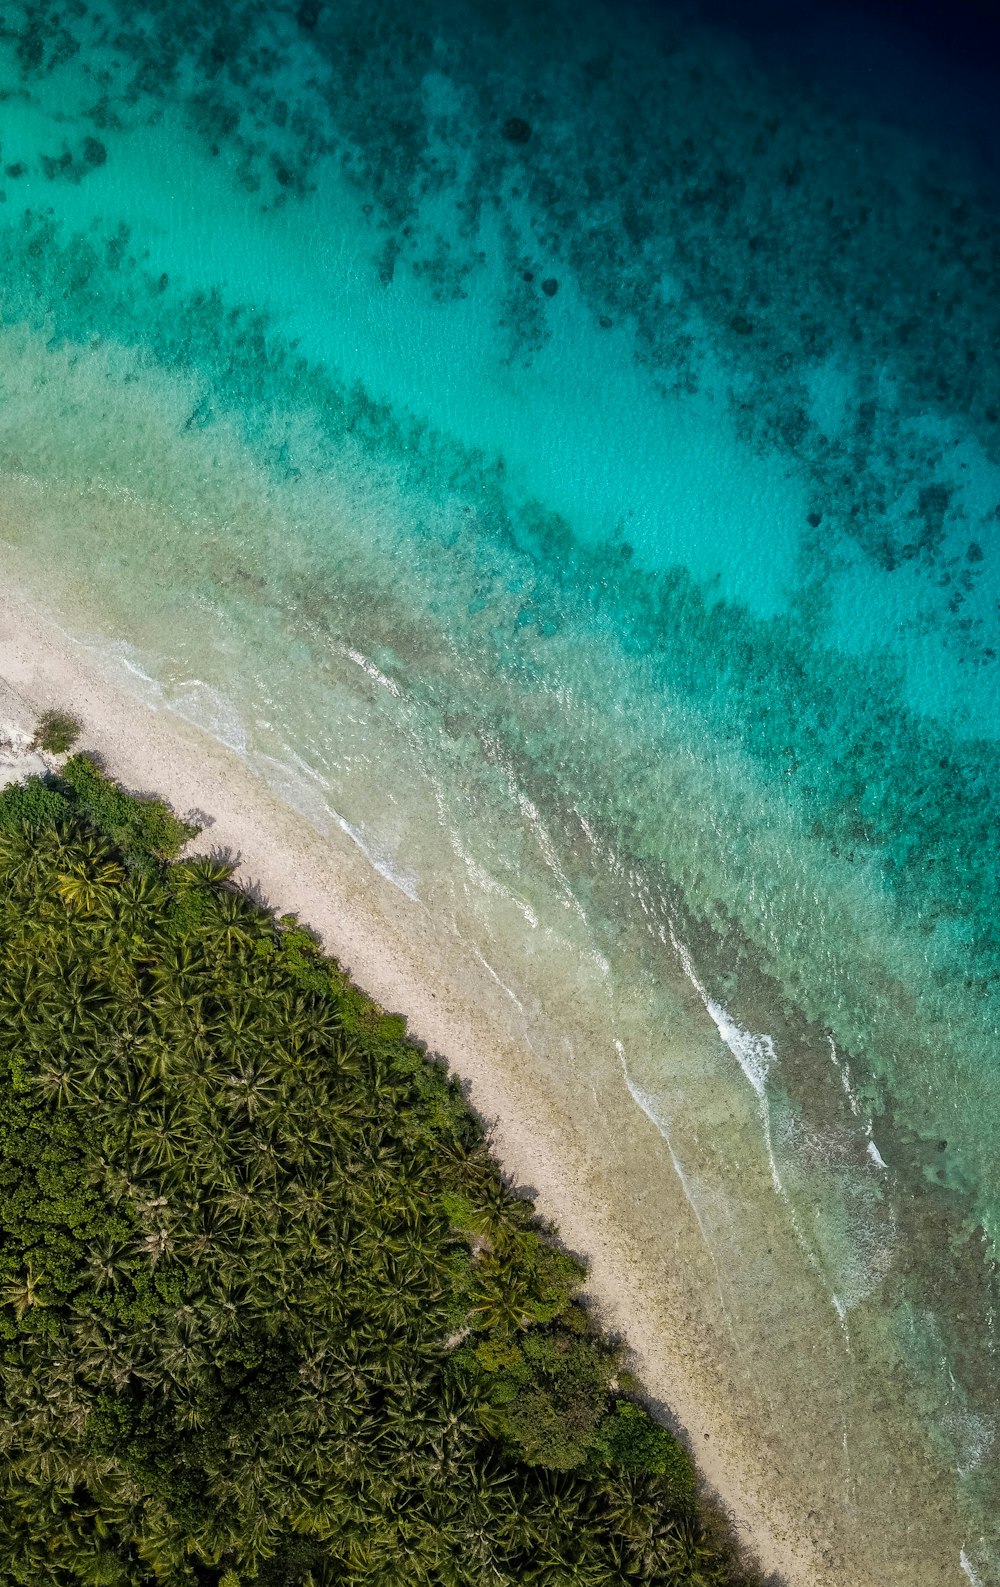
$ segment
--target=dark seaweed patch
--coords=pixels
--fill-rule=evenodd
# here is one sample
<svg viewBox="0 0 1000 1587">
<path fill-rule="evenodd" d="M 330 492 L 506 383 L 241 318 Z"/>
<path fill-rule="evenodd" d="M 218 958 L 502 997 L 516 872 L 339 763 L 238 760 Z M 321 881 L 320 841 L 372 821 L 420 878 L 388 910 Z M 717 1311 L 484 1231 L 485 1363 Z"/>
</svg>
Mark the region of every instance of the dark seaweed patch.
<svg viewBox="0 0 1000 1587">
<path fill-rule="evenodd" d="M 296 21 L 301 28 L 307 31 L 311 31 L 316 28 L 322 7 L 321 0 L 303 0 L 296 11 Z"/>
<path fill-rule="evenodd" d="M 532 129 L 529 123 L 524 119 L 518 116 L 511 116 L 504 121 L 501 130 L 502 137 L 510 143 L 520 145 L 526 144 L 531 139 Z"/>
</svg>

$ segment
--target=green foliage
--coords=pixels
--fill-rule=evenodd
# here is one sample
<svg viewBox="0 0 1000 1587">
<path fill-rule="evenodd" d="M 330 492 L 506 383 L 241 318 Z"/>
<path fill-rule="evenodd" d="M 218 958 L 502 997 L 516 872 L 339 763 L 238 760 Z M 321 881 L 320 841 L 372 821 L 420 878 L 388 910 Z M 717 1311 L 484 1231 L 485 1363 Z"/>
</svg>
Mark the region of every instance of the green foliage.
<svg viewBox="0 0 1000 1587">
<path fill-rule="evenodd" d="M 689 1456 L 675 1437 L 665 1428 L 650 1417 L 643 1407 L 631 1401 L 618 1400 L 613 1411 L 602 1422 L 595 1440 L 595 1452 L 612 1464 L 628 1471 L 648 1473 L 668 1478 L 672 1492 L 693 1501 L 695 1490 L 695 1473 Z"/>
<path fill-rule="evenodd" d="M 294 920 L 276 921 L 231 886 L 229 866 L 205 857 L 167 863 L 191 833 L 161 804 L 124 794 L 84 757 L 73 758 L 60 779 L 7 789 L 0 799 L 0 1587 L 114 1587 L 475 1587 L 584 1581 L 594 1587 L 743 1582 L 730 1550 L 699 1506 L 686 1456 L 639 1408 L 612 1396 L 619 1354 L 594 1331 L 576 1298 L 583 1270 L 503 1181 L 457 1085 L 406 1038 L 403 1023 L 364 997 Z"/>
<path fill-rule="evenodd" d="M 32 779 L 24 783 L 8 785 L 0 794 L 0 834 L 19 835 L 25 827 L 34 831 L 53 827 L 69 813 L 66 799 L 52 787 L 38 779 Z"/>
<path fill-rule="evenodd" d="M 55 755 L 67 754 L 79 737 L 81 730 L 81 725 L 77 718 L 70 713 L 56 709 L 50 709 L 43 712 L 38 721 L 32 747 Z"/>
<path fill-rule="evenodd" d="M 504 1439 L 529 1463 L 563 1471 L 581 1465 L 594 1446 L 596 1430 L 608 1403 L 609 1384 L 616 1364 L 616 1353 L 596 1339 L 563 1328 L 528 1332 L 519 1344 L 489 1339 L 476 1346 L 475 1355 L 480 1367 L 494 1375 L 487 1423 Z"/>
<path fill-rule="evenodd" d="M 107 836 L 120 851 L 126 866 L 132 870 L 149 870 L 154 862 L 174 859 L 186 843 L 198 833 L 198 827 L 177 818 L 162 801 L 128 794 L 104 774 L 93 759 L 85 755 L 77 755 L 67 762 L 61 773 L 62 780 L 72 791 L 76 809 L 81 817 L 98 831 Z"/>
</svg>

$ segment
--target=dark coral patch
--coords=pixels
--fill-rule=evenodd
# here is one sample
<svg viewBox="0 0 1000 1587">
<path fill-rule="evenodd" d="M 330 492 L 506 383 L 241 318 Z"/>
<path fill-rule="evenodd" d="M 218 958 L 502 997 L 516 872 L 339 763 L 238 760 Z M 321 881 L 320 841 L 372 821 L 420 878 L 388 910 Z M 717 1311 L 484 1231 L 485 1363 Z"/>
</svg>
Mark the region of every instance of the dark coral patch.
<svg viewBox="0 0 1000 1587">
<path fill-rule="evenodd" d="M 554 297 L 558 290 L 558 281 L 554 278 L 547 278 L 541 282 L 542 291 L 549 297 Z"/>
<path fill-rule="evenodd" d="M 50 180 L 69 173 L 73 165 L 72 153 L 65 147 L 59 156 L 41 156 L 41 164 L 46 177 Z"/>
<path fill-rule="evenodd" d="M 504 122 L 501 131 L 505 140 L 514 144 L 525 144 L 530 140 L 532 133 L 530 123 L 518 116 L 512 116 Z"/>
</svg>

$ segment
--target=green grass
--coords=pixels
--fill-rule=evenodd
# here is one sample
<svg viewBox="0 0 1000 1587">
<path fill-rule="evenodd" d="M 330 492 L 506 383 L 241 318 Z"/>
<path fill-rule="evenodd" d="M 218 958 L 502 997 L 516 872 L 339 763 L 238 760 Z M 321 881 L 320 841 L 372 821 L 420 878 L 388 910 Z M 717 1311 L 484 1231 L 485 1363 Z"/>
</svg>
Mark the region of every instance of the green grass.
<svg viewBox="0 0 1000 1587">
<path fill-rule="evenodd" d="M 584 1271 L 502 1178 L 461 1092 L 289 917 L 279 922 L 233 888 L 222 862 L 174 858 L 194 831 L 159 802 L 128 795 L 79 755 L 55 778 L 5 790 L 0 806 L 0 1583 L 148 1587 L 304 1587 L 517 1584 L 540 1587 L 748 1583 L 716 1515 L 700 1502 L 688 1454 L 629 1396 L 619 1348 L 592 1329 L 578 1298 Z"/>
</svg>

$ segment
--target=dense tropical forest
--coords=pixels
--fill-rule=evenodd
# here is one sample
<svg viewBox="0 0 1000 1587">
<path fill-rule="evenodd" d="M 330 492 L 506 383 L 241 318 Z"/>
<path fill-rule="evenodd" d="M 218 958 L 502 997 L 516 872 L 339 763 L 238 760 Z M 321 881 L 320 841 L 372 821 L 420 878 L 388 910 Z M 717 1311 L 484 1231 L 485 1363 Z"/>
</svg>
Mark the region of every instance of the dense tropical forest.
<svg viewBox="0 0 1000 1587">
<path fill-rule="evenodd" d="M 114 1587 L 369 1584 L 724 1584 L 749 1583 L 677 1440 L 644 1412 L 617 1346 L 595 1331 L 578 1299 L 584 1272 L 504 1181 L 459 1087 L 356 987 L 291 916 L 278 920 L 236 887 L 220 857 L 177 858 L 195 832 L 158 801 L 127 795 L 82 754 L 50 776 L 9 786 L 0 797 L 0 1583 Z M 39 736 L 49 748 L 68 749 L 71 723 L 50 717 Z"/>
</svg>

